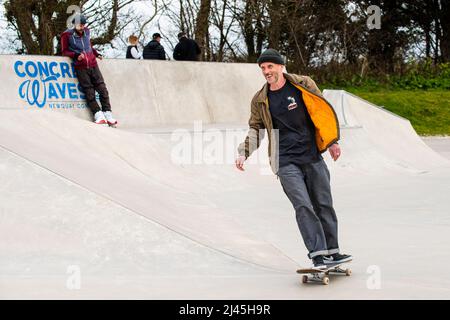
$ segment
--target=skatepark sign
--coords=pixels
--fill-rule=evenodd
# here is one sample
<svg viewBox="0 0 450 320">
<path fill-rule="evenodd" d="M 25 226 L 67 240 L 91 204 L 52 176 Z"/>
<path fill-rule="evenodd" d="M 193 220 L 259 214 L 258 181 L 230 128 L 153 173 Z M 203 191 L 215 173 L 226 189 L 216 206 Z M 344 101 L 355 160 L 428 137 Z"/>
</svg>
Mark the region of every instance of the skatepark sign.
<svg viewBox="0 0 450 320">
<path fill-rule="evenodd" d="M 79 84 L 74 69 L 73 64 L 65 60 L 52 60 L 48 57 L 40 59 L 33 58 L 24 59 L 17 59 L 12 62 L 12 68 L 16 77 L 19 81 L 17 92 L 18 98 L 29 107 L 56 109 L 86 109 L 85 97 Z"/>
</svg>

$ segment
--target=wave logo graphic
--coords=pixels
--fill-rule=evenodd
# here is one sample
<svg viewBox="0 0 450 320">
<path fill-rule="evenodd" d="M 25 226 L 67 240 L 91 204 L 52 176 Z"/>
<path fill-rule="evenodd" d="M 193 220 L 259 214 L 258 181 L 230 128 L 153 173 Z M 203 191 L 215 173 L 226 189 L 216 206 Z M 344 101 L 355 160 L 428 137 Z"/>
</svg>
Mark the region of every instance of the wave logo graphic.
<svg viewBox="0 0 450 320">
<path fill-rule="evenodd" d="M 54 76 L 50 76 L 44 79 L 43 80 L 42 76 L 40 80 L 34 79 L 36 80 L 27 80 L 22 83 L 19 88 L 19 95 L 22 99 L 26 99 L 30 106 L 36 105 L 37 107 L 42 108 L 46 105 L 47 99 L 47 90 L 46 83 L 50 81 L 56 81 L 58 77 Z"/>
</svg>

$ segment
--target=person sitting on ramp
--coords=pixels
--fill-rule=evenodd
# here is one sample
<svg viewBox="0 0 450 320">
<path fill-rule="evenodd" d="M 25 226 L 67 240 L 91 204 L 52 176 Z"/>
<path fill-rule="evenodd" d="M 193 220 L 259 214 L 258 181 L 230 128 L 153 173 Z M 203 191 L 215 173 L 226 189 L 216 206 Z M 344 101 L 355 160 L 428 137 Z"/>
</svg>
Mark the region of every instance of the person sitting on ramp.
<svg viewBox="0 0 450 320">
<path fill-rule="evenodd" d="M 338 222 L 332 202 L 330 182 L 330 174 L 321 154 L 327 150 L 335 162 L 342 152 L 337 142 L 339 138 L 339 123 L 333 108 L 324 98 L 313 80 L 309 77 L 283 73 L 284 61 L 280 54 L 274 49 L 268 49 L 260 55 L 257 62 L 267 83 L 256 93 L 251 102 L 251 115 L 249 121 L 249 132 L 244 142 L 239 145 L 237 158 L 234 165 L 243 172 L 244 161 L 259 147 L 265 129 L 268 133 L 269 143 L 269 157 L 272 170 L 279 178 L 283 189 L 295 210 L 297 223 L 308 252 L 308 256 L 316 269 L 326 269 L 327 265 L 352 261 L 352 255 L 341 254 L 338 242 Z"/>
<path fill-rule="evenodd" d="M 105 125 L 115 126 L 117 123 L 112 114 L 108 91 L 105 84 L 104 80 L 97 63 L 96 58 L 102 59 L 102 57 L 92 46 L 90 36 L 90 31 L 86 26 L 87 21 L 84 15 L 77 14 L 72 21 L 74 28 L 64 31 L 61 36 L 61 43 L 62 55 L 70 57 L 74 60 L 74 65 L 78 80 L 86 97 L 87 104 L 94 116 L 95 123 Z M 101 109 L 96 100 L 96 90 L 100 95 Z"/>
</svg>

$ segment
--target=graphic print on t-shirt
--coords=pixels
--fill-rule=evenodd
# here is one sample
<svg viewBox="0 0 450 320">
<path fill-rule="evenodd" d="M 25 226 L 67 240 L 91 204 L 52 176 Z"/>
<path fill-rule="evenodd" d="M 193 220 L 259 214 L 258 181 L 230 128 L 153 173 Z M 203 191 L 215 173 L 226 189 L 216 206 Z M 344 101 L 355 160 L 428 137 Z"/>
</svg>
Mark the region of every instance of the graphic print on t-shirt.
<svg viewBox="0 0 450 320">
<path fill-rule="evenodd" d="M 289 100 L 290 104 L 288 106 L 288 110 L 292 110 L 298 107 L 297 103 L 296 102 L 294 97 L 290 96 L 286 98 Z"/>
</svg>

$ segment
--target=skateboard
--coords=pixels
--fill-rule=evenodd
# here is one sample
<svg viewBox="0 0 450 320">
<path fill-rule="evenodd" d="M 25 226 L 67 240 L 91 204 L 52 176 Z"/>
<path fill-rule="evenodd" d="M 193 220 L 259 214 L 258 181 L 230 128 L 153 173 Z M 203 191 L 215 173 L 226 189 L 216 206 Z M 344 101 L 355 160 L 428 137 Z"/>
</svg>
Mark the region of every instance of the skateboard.
<svg viewBox="0 0 450 320">
<path fill-rule="evenodd" d="M 328 285 L 330 280 L 329 278 L 329 274 L 344 274 L 347 276 L 351 276 L 351 269 L 345 269 L 341 268 L 342 265 L 351 261 L 346 262 L 333 264 L 328 265 L 326 269 L 318 269 L 312 268 L 298 269 L 296 273 L 303 274 L 302 279 L 302 283 L 307 283 L 308 281 L 313 282 L 320 282 L 325 285 Z"/>
</svg>

